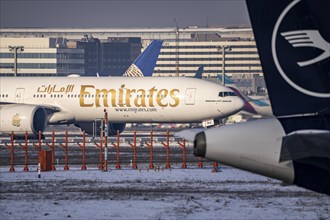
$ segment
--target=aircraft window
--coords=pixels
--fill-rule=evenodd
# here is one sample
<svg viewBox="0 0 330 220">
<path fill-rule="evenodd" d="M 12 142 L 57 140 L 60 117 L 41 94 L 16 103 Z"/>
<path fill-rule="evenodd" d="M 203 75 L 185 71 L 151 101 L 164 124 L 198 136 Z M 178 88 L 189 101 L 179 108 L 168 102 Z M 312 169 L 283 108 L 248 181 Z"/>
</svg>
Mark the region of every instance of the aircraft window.
<svg viewBox="0 0 330 220">
<path fill-rule="evenodd" d="M 61 98 L 63 98 L 63 94 L 62 93 Z"/>
<path fill-rule="evenodd" d="M 5 96 L 8 97 L 8 94 Z"/>
<path fill-rule="evenodd" d="M 219 95 L 217 96 L 221 97 L 234 96 L 235 96 L 237 95 L 233 92 L 219 92 Z"/>
<path fill-rule="evenodd" d="M 33 95 L 34 99 L 36 96 L 37 95 Z"/>
<path fill-rule="evenodd" d="M 76 98 L 77 96 L 75 93 L 74 97 Z"/>
<path fill-rule="evenodd" d="M 88 97 L 90 98 L 91 96 L 89 93 Z"/>
<path fill-rule="evenodd" d="M 51 99 L 53 96 L 54 95 L 50 95 Z"/>
</svg>

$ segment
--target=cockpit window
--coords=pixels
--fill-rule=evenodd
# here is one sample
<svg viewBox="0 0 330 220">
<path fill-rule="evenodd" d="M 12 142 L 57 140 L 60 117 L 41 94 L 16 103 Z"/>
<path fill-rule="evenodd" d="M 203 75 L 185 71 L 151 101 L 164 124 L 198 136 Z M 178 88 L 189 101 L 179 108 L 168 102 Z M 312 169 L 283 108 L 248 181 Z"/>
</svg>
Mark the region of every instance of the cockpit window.
<svg viewBox="0 0 330 220">
<path fill-rule="evenodd" d="M 225 92 L 219 92 L 219 95 L 217 96 L 221 97 L 234 96 L 235 96 L 237 95 L 233 92 L 229 92 L 227 91 Z"/>
</svg>

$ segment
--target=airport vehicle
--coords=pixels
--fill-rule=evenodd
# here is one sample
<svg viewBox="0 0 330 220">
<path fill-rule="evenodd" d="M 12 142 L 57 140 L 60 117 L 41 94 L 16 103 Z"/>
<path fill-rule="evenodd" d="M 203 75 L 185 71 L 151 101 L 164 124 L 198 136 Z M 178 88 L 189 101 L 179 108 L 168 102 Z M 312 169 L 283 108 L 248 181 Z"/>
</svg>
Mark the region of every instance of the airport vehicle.
<svg viewBox="0 0 330 220">
<path fill-rule="evenodd" d="M 232 80 L 225 76 L 225 86 L 230 88 L 240 97 L 244 100 L 245 104 L 242 110 L 248 113 L 253 114 L 269 117 L 273 115 L 269 100 L 267 99 L 254 99 L 248 96 L 247 96 L 240 91 L 236 85 Z M 222 76 L 220 73 L 217 78 L 222 82 Z"/>
<path fill-rule="evenodd" d="M 272 1 L 246 0 L 265 77 L 266 83 L 273 112 L 275 117 L 211 129 L 198 133 L 195 138 L 194 145 L 194 155 L 200 156 L 246 170 L 295 184 L 312 190 L 330 195 L 330 77 L 329 72 L 330 66 L 329 53 L 330 32 L 328 6 L 326 1 L 303 1 L 298 0 L 292 1 L 283 0 L 279 1 Z"/>
</svg>

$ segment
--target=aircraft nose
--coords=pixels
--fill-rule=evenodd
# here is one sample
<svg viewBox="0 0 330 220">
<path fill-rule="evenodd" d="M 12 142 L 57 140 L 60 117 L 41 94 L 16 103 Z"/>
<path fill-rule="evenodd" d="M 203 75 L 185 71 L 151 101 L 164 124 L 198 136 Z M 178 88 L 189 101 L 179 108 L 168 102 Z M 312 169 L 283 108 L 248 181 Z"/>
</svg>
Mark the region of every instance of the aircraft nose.
<svg viewBox="0 0 330 220">
<path fill-rule="evenodd" d="M 235 107 L 237 110 L 241 110 L 244 106 L 244 102 L 240 97 L 236 97 L 235 102 Z"/>
</svg>

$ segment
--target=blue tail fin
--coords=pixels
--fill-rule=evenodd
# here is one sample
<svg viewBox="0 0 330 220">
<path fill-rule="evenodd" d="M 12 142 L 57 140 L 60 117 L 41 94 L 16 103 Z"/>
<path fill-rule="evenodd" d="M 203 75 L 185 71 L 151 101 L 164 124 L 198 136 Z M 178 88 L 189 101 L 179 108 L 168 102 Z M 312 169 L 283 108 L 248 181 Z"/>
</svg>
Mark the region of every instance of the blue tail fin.
<svg viewBox="0 0 330 220">
<path fill-rule="evenodd" d="M 204 66 L 203 65 L 199 66 L 199 67 L 194 77 L 195 78 L 202 79 L 202 75 L 204 70 Z"/>
<path fill-rule="evenodd" d="M 156 64 L 162 45 L 163 41 L 161 40 L 153 40 L 149 45 L 138 57 L 134 62 L 127 70 L 122 76 L 131 77 L 152 76 L 154 68 Z"/>
<path fill-rule="evenodd" d="M 228 85 L 226 84 L 231 85 L 235 84 L 233 81 L 226 76 L 225 77 L 225 84 Z M 221 82 L 222 80 L 222 74 L 218 74 L 218 78 Z"/>
</svg>

